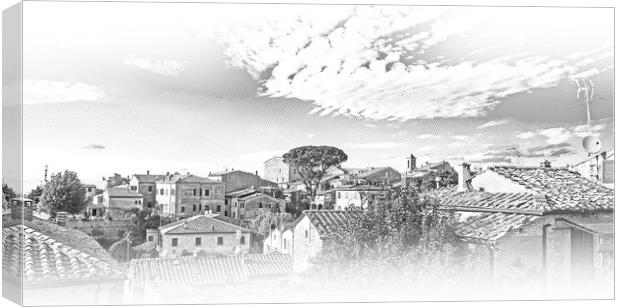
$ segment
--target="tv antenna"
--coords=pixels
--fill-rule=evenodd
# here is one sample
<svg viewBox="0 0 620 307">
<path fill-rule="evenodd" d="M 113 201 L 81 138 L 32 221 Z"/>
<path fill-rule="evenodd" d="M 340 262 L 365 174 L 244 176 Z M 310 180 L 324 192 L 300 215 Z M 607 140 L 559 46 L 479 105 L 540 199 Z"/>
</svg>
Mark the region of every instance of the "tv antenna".
<svg viewBox="0 0 620 307">
<path fill-rule="evenodd" d="M 578 79 L 574 81 L 577 86 L 577 99 L 583 99 L 586 106 L 586 117 L 587 136 L 583 140 L 582 144 L 584 148 L 588 153 L 590 155 L 598 153 L 602 148 L 602 141 L 597 137 L 592 135 L 590 122 L 591 120 L 590 104 L 594 98 L 594 84 L 591 80 Z"/>
</svg>

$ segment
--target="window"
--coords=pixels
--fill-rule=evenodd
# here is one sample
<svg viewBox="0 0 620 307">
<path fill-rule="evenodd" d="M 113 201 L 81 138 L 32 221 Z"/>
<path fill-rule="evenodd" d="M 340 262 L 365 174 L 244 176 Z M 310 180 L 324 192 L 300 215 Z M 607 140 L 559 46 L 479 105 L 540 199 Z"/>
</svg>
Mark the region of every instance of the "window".
<svg viewBox="0 0 620 307">
<path fill-rule="evenodd" d="M 219 245 L 223 245 L 224 239 L 223 237 L 218 237 L 217 240 L 217 244 Z"/>
<path fill-rule="evenodd" d="M 206 212 L 207 211 L 209 211 L 209 207 L 207 204 L 205 207 Z"/>
<path fill-rule="evenodd" d="M 193 196 L 196 196 L 197 192 L 197 190 L 195 189 L 193 189 Z"/>
<path fill-rule="evenodd" d="M 228 211 L 226 211 L 228 210 L 224 211 L 225 216 L 228 216 Z"/>
<path fill-rule="evenodd" d="M 225 199 L 225 205 L 228 205 L 229 201 L 228 199 Z"/>
<path fill-rule="evenodd" d="M 236 214 L 234 211 L 232 214 L 233 219 L 234 218 L 236 218 Z"/>
<path fill-rule="evenodd" d="M 153 187 L 152 186 L 148 186 L 147 190 L 149 191 L 147 192 L 152 192 L 153 191 Z"/>
<path fill-rule="evenodd" d="M 152 235 L 149 235 L 147 241 L 153 241 L 153 239 L 154 239 Z"/>
<path fill-rule="evenodd" d="M 198 206 L 198 211 L 201 211 L 202 210 L 202 206 L 200 203 Z"/>
<path fill-rule="evenodd" d="M 193 207 L 193 211 L 195 212 L 197 208 L 196 204 L 194 204 Z"/>
<path fill-rule="evenodd" d="M 148 200 L 147 205 L 148 208 L 152 208 L 152 203 L 153 202 L 149 201 Z"/>
<path fill-rule="evenodd" d="M 210 196 L 210 192 L 209 189 L 205 189 L 204 194 L 206 196 Z"/>
<path fill-rule="evenodd" d="M 134 185 L 130 186 L 131 191 L 136 191 L 137 190 L 137 186 L 132 186 Z"/>
<path fill-rule="evenodd" d="M 216 210 L 217 212 L 221 212 L 221 205 L 217 205 Z"/>
<path fill-rule="evenodd" d="M 181 212 L 185 212 L 185 208 L 183 205 L 181 208 Z"/>
<path fill-rule="evenodd" d="M 173 194 L 174 196 L 175 192 L 175 189 L 173 189 L 175 188 L 171 189 L 171 194 Z"/>
<path fill-rule="evenodd" d="M 162 187 L 160 190 L 160 195 L 164 195 L 164 190 Z"/>
<path fill-rule="evenodd" d="M 305 233 L 305 238 L 308 238 L 308 230 L 306 230 Z"/>
<path fill-rule="evenodd" d="M 202 238 L 198 237 L 196 238 L 195 239 L 195 245 L 197 246 L 201 246 L 201 239 Z"/>
<path fill-rule="evenodd" d="M 259 202 L 259 208 L 263 208 L 263 206 L 262 202 Z"/>
<path fill-rule="evenodd" d="M 176 238 L 172 238 L 172 242 L 171 243 L 172 247 L 174 247 L 178 246 L 178 239 Z"/>
<path fill-rule="evenodd" d="M 240 244 L 243 245 L 245 245 L 245 236 L 241 236 L 240 240 Z"/>
<path fill-rule="evenodd" d="M 338 198 L 341 198 L 341 192 L 338 192 L 337 195 Z"/>
<path fill-rule="evenodd" d="M 244 220 L 242 219 L 244 219 L 244 215 L 242 214 L 240 214 L 240 219 Z"/>
<path fill-rule="evenodd" d="M 283 242 L 283 249 L 286 249 L 287 247 L 287 239 L 284 239 Z"/>
</svg>

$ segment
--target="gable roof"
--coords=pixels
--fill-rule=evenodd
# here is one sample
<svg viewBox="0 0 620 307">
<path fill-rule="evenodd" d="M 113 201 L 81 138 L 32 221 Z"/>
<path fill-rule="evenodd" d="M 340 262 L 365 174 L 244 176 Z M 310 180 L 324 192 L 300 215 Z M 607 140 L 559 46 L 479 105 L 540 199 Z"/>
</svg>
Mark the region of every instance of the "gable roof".
<svg viewBox="0 0 620 307">
<path fill-rule="evenodd" d="M 493 243 L 511 232 L 520 228 L 541 218 L 540 216 L 512 213 L 488 212 L 486 213 L 477 213 L 469 216 L 462 221 L 456 224 L 454 228 L 456 235 L 466 242 L 476 242 Z"/>
<path fill-rule="evenodd" d="M 242 232 L 251 232 L 251 230 L 205 215 L 198 215 L 164 225 L 159 228 L 162 234 L 173 234 L 196 233 L 234 233 L 238 230 Z"/>
<path fill-rule="evenodd" d="M 289 254 L 275 253 L 270 254 L 249 254 L 245 255 L 244 264 L 248 271 L 248 275 L 251 277 L 265 276 L 284 275 L 292 273 L 292 258 Z"/>
<path fill-rule="evenodd" d="M 167 183 L 215 183 L 224 184 L 223 182 L 211 179 L 190 174 L 174 174 L 167 176 L 163 176 L 162 178 L 158 180 L 158 182 Z"/>
<path fill-rule="evenodd" d="M 165 176 L 166 175 L 160 174 L 162 175 L 143 174 L 134 174 L 133 176 L 141 183 L 154 183 L 159 180 L 163 180 Z"/>
<path fill-rule="evenodd" d="M 109 197 L 118 198 L 141 198 L 144 196 L 136 191 L 132 191 L 124 187 L 110 187 L 112 188 L 108 188 L 104 191 L 108 194 Z"/>
<path fill-rule="evenodd" d="M 105 280 L 123 280 L 125 276 L 114 261 L 98 258 L 81 250 L 79 245 L 74 246 L 60 242 L 54 238 L 23 224 L 2 228 L 3 248 L 3 276 L 18 282 L 23 276 L 24 286 L 34 286 L 50 284 L 55 285 L 62 283 L 77 283 L 98 282 Z"/>
<path fill-rule="evenodd" d="M 230 197 L 240 197 L 258 193 L 254 188 L 245 188 L 247 189 L 243 189 L 226 193 L 225 196 Z"/>
<path fill-rule="evenodd" d="M 493 166 L 487 170 L 498 174 L 536 193 L 543 194 L 547 197 L 549 205 L 546 211 L 586 211 L 613 210 L 614 204 L 614 195 L 613 190 L 590 180 L 582 176 L 578 173 L 565 168 L 527 167 L 503 166 Z"/>
<path fill-rule="evenodd" d="M 325 210 L 305 210 L 297 219 L 293 224 L 294 228 L 304 217 L 308 217 L 311 223 L 319 234 L 320 238 L 327 238 L 333 235 L 340 225 L 342 225 L 350 218 L 356 215 L 362 214 L 362 212 L 356 211 Z"/>
<path fill-rule="evenodd" d="M 497 212 L 541 215 L 550 208 L 546 197 L 540 194 L 524 193 L 494 193 L 475 191 L 457 191 L 453 189 L 445 189 L 443 190 L 423 194 L 423 197 L 427 196 L 437 200 L 441 208 L 462 211 Z"/>
</svg>

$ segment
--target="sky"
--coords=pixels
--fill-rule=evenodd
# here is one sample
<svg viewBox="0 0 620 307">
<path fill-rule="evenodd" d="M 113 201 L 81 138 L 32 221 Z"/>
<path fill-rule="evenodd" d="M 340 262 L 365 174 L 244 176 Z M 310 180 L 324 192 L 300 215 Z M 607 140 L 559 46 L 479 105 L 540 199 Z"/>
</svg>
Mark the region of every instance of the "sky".
<svg viewBox="0 0 620 307">
<path fill-rule="evenodd" d="M 61 3 L 25 2 L 24 7 L 24 183 L 26 191 L 42 181 L 44 165 L 53 173 L 68 169 L 76 171 L 83 182 L 99 184 L 103 175 L 143 173 L 188 172 L 204 176 L 211 172 L 234 168 L 263 174 L 263 161 L 301 145 L 329 145 L 341 148 L 349 155 L 345 167 L 390 166 L 404 171 L 408 154 L 414 154 L 422 162 L 446 160 L 455 163 L 466 161 L 482 167 L 494 164 L 538 165 L 547 158 L 555 166 L 566 166 L 588 157 L 580 142 L 588 134 L 600 137 L 606 150 L 614 147 L 613 103 L 613 9 L 462 7 L 186 4 L 150 3 Z M 592 80 L 595 89 L 588 129 L 585 102 L 577 98 L 577 79 Z"/>
</svg>

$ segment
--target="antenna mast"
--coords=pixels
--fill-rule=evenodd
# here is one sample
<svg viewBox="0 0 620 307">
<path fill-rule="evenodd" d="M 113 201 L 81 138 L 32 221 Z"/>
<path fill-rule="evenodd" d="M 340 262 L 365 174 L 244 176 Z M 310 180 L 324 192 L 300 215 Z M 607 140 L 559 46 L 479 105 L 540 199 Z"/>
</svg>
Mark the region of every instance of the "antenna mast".
<svg viewBox="0 0 620 307">
<path fill-rule="evenodd" d="M 588 135 L 591 135 L 590 120 L 591 120 L 590 107 L 590 103 L 594 97 L 594 86 L 592 80 L 588 79 L 589 80 L 578 79 L 574 81 L 577 85 L 577 99 L 583 98 L 583 100 L 586 106 L 587 125 L 587 129 Z"/>
</svg>

